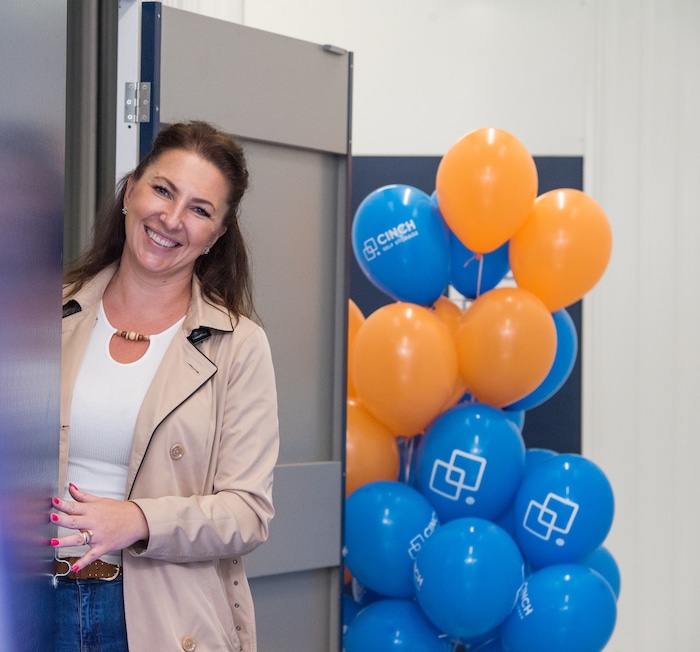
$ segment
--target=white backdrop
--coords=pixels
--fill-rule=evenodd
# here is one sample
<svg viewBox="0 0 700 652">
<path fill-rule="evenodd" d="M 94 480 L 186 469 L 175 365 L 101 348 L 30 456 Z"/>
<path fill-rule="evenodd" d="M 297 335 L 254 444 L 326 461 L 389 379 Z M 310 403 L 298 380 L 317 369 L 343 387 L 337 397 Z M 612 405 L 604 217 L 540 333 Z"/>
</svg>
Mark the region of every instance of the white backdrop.
<svg viewBox="0 0 700 652">
<path fill-rule="evenodd" d="M 585 155 L 585 190 L 601 203 L 611 221 L 614 238 L 612 262 L 601 282 L 584 300 L 583 359 L 583 453 L 601 466 L 613 483 L 617 504 L 615 523 L 607 544 L 621 566 L 622 584 L 617 628 L 606 652 L 696 652 L 700 646 L 699 590 L 700 564 L 695 543 L 700 536 L 700 493 L 698 413 L 700 350 L 697 345 L 700 212 L 694 192 L 700 185 L 700 1 L 691 0 L 300 0 L 168 0 L 166 4 L 320 44 L 329 43 L 355 52 L 353 146 L 356 155 L 442 155 L 464 132 L 490 125 L 511 131 L 535 155 Z"/>
</svg>

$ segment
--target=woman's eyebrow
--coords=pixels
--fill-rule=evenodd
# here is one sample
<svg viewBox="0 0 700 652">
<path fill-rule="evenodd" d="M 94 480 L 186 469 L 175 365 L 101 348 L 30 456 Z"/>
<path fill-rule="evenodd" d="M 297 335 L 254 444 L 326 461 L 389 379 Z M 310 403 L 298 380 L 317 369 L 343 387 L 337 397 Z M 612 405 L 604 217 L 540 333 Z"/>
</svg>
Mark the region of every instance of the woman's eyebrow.
<svg viewBox="0 0 700 652">
<path fill-rule="evenodd" d="M 153 178 L 154 181 L 158 181 L 163 182 L 170 186 L 173 191 L 177 193 L 179 190 L 177 186 L 169 179 L 161 175 L 155 175 Z M 211 209 L 215 209 L 215 205 L 210 200 L 203 198 L 198 198 L 196 197 L 192 200 L 197 203 L 203 203 L 207 204 L 213 208 Z"/>
</svg>

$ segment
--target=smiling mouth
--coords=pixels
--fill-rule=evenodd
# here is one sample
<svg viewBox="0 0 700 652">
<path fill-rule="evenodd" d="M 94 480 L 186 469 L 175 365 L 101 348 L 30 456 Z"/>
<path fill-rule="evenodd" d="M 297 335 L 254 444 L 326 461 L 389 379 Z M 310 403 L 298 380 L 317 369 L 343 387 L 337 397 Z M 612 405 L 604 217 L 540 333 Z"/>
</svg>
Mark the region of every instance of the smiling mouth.
<svg viewBox="0 0 700 652">
<path fill-rule="evenodd" d="M 145 227 L 146 234 L 150 239 L 161 246 L 168 248 L 174 248 L 180 246 L 180 244 L 176 242 L 163 237 L 153 231 L 147 227 Z"/>
</svg>

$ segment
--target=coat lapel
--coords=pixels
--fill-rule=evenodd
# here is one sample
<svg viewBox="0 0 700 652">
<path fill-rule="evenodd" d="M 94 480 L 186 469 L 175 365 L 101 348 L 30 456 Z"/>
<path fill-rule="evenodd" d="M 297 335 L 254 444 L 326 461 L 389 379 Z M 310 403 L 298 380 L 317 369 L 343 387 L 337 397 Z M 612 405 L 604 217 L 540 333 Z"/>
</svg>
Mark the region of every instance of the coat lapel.
<svg viewBox="0 0 700 652">
<path fill-rule="evenodd" d="M 217 371 L 216 365 L 191 344 L 181 330 L 166 352 L 146 395 L 137 419 L 132 446 L 126 488 L 126 497 L 130 495 L 136 476 L 146 453 L 152 437 L 157 435 L 156 431 L 159 425 L 169 414 L 186 400 L 211 378 Z"/>
</svg>

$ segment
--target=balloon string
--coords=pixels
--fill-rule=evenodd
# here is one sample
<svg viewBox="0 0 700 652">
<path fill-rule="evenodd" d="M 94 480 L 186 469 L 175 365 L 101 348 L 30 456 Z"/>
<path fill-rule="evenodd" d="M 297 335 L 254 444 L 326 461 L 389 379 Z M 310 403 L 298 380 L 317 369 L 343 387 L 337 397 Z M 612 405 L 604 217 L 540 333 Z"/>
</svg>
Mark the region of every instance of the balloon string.
<svg viewBox="0 0 700 652">
<path fill-rule="evenodd" d="M 405 447 L 404 467 L 403 472 L 403 481 L 405 484 L 409 484 L 411 465 L 412 467 L 412 461 L 414 450 L 414 437 L 404 439 Z"/>
<path fill-rule="evenodd" d="M 478 273 L 477 277 L 476 296 L 478 298 L 480 294 L 482 281 L 482 276 L 484 261 L 484 255 L 477 255 L 479 263 Z"/>
<path fill-rule="evenodd" d="M 463 267 L 466 268 L 469 264 L 475 260 L 477 260 L 477 254 L 475 254 L 469 258 L 464 262 Z"/>
<path fill-rule="evenodd" d="M 480 253 L 476 253 L 464 262 L 463 267 L 465 268 L 475 260 L 477 260 L 479 265 L 477 276 L 476 297 L 480 295 L 482 281 L 482 277 L 484 261 L 484 255 Z"/>
</svg>

